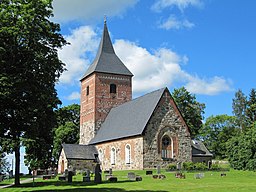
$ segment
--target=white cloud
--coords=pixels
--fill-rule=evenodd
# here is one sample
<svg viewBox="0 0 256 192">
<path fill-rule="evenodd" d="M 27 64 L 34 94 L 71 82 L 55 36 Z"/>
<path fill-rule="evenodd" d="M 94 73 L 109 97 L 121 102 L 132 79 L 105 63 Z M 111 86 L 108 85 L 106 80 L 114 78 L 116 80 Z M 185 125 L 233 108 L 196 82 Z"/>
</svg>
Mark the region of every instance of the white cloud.
<svg viewBox="0 0 256 192">
<path fill-rule="evenodd" d="M 53 0 L 54 19 L 60 22 L 67 22 L 75 20 L 79 20 L 81 21 L 85 20 L 103 18 L 104 14 L 108 16 L 114 16 L 123 14 L 127 8 L 129 8 L 133 6 L 137 3 L 138 0 L 121 0 L 123 1 L 115 0 L 95 0 L 91 1 L 87 0 Z"/>
<path fill-rule="evenodd" d="M 182 11 L 188 7 L 189 6 L 201 7 L 203 3 L 202 2 L 201 0 L 159 0 L 155 2 L 151 8 L 153 10 L 158 12 L 165 8 L 170 7 L 176 6 Z"/>
<path fill-rule="evenodd" d="M 182 69 L 183 64 L 187 64 L 189 60 L 187 56 L 181 56 L 169 49 L 165 48 L 160 48 L 152 52 L 149 51 L 133 42 L 120 39 L 115 41 L 114 46 L 116 53 L 134 75 L 133 80 L 133 90 L 136 95 L 147 92 L 167 86 L 170 87 L 176 84 L 184 84 L 189 91 L 193 93 L 212 95 L 225 91 L 231 91 L 231 82 L 221 77 L 206 78 L 202 79 L 195 75 L 192 75 Z M 70 35 L 65 38 L 72 44 L 59 51 L 59 55 L 62 61 L 66 63 L 68 71 L 62 74 L 60 80 L 62 84 L 70 84 L 79 83 L 79 80 L 90 64 L 97 50 L 99 42 L 99 36 L 90 26 L 83 26 L 72 31 Z M 75 92 L 65 98 L 72 100 L 79 99 L 81 95 L 77 92 Z M 93 57 L 89 56 L 93 55 Z"/>
<path fill-rule="evenodd" d="M 216 76 L 212 78 L 206 79 L 200 79 L 199 77 L 188 75 L 187 80 L 188 78 L 188 82 L 185 86 L 188 91 L 196 94 L 213 95 L 215 95 L 221 92 L 222 92 L 232 91 L 231 84 L 232 86 L 232 81 L 228 79 L 227 81 L 225 78 Z"/>
<path fill-rule="evenodd" d="M 66 98 L 69 100 L 79 100 L 80 98 L 80 93 L 78 92 L 73 92 Z"/>
<path fill-rule="evenodd" d="M 70 84 L 71 83 L 77 82 L 82 76 L 85 72 L 90 63 L 90 57 L 89 59 L 90 54 L 94 53 L 97 49 L 99 42 L 100 39 L 91 27 L 87 26 L 82 26 L 78 28 L 71 31 L 71 35 L 65 36 L 65 39 L 71 44 L 62 48 L 58 53 L 59 57 L 66 65 L 65 68 L 66 66 L 67 71 L 66 71 L 61 75 L 60 79 L 60 83 Z"/>
<path fill-rule="evenodd" d="M 162 28 L 167 30 L 172 29 L 190 28 L 193 28 L 195 26 L 194 23 L 192 23 L 186 19 L 182 20 L 178 20 L 174 15 L 171 15 L 168 19 L 159 25 L 159 28 Z"/>
<path fill-rule="evenodd" d="M 209 79 L 201 79 L 197 76 L 194 76 L 181 69 L 182 63 L 186 63 L 189 59 L 185 56 L 180 56 L 176 53 L 170 50 L 165 48 L 161 48 L 153 53 L 151 53 L 146 49 L 135 44 L 135 43 L 123 40 L 117 40 L 114 45 L 117 54 L 123 62 L 124 62 L 134 75 L 133 80 L 133 90 L 135 93 L 146 92 L 161 88 L 166 86 L 170 87 L 175 83 L 183 83 L 188 90 L 192 93 L 211 95 L 219 94 L 220 92 L 231 91 L 231 81 L 225 79 L 217 76 Z"/>
</svg>

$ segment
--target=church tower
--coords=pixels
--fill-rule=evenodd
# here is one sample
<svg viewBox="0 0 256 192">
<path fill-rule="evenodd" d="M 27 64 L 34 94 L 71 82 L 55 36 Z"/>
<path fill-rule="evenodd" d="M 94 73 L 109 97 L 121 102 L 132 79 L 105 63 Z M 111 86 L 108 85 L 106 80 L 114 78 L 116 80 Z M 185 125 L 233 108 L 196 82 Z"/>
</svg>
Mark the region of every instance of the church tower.
<svg viewBox="0 0 256 192">
<path fill-rule="evenodd" d="M 132 78 L 133 74 L 129 71 L 115 53 L 109 34 L 105 19 L 104 24 L 104 28 L 101 41 L 99 47 L 96 57 L 85 73 L 81 80 L 81 100 L 80 123 L 80 144 L 88 144 L 89 142 L 95 135 L 100 128 L 112 107 L 117 106 L 131 100 L 132 98 Z"/>
</svg>

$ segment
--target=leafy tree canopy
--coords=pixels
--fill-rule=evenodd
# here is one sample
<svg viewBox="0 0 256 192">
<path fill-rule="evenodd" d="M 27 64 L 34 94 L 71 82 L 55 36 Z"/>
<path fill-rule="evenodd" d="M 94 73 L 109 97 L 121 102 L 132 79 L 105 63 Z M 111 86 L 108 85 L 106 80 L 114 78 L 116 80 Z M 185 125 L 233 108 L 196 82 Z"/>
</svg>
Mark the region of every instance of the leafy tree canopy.
<svg viewBox="0 0 256 192">
<path fill-rule="evenodd" d="M 26 146 L 26 141 L 30 140 L 39 141 L 45 134 L 49 134 L 54 125 L 54 110 L 60 102 L 55 89 L 55 83 L 58 79 L 60 75 L 64 70 L 64 64 L 58 59 L 57 50 L 67 43 L 60 33 L 60 29 L 59 25 L 52 22 L 48 19 L 52 16 L 52 11 L 51 0 L 44 1 L 40 0 L 2 0 L 0 4 L 0 70 L 0 120 L 0 137 L 11 139 L 9 146 L 2 146 L 5 148 L 15 152 L 16 165 L 15 166 L 15 185 L 19 185 L 19 171 L 20 155 L 19 149 L 22 140 Z M 41 146 L 47 146 L 42 144 Z"/>
<path fill-rule="evenodd" d="M 172 96 L 174 99 L 181 113 L 190 129 L 192 138 L 194 138 L 199 135 L 199 131 L 202 127 L 202 123 L 205 106 L 205 104 L 197 102 L 196 100 L 196 96 L 187 91 L 185 87 L 182 87 L 178 89 L 174 89 L 173 93 L 172 91 Z"/>
<path fill-rule="evenodd" d="M 226 146 L 227 141 L 233 137 L 240 133 L 240 130 L 236 124 L 236 118 L 232 116 L 224 115 L 219 115 L 215 116 L 211 116 L 207 118 L 205 123 L 200 131 L 200 139 L 202 139 L 207 148 L 215 155 L 215 158 L 219 159 L 223 159 L 227 157 L 226 154 L 227 151 Z"/>
<path fill-rule="evenodd" d="M 239 170 L 251 170 L 255 171 L 256 169 L 256 123 L 254 123 L 251 128 L 241 134 L 237 136 L 232 138 L 227 144 L 227 147 L 228 159 L 232 168 Z"/>
<path fill-rule="evenodd" d="M 56 164 L 61 150 L 61 144 L 64 143 L 72 144 L 80 142 L 79 141 L 80 120 L 80 105 L 76 104 L 71 104 L 73 105 L 66 106 L 57 110 L 56 109 L 57 123 L 57 128 L 55 129 L 54 136 L 53 155 L 55 162 Z"/>
<path fill-rule="evenodd" d="M 256 120 L 256 94 L 255 89 L 252 89 L 250 93 L 249 98 L 246 97 L 244 93 L 240 90 L 239 90 L 235 93 L 235 97 L 233 100 L 232 106 L 233 110 L 233 114 L 236 116 L 238 125 L 239 125 L 242 130 L 244 130 L 252 125 Z"/>
</svg>

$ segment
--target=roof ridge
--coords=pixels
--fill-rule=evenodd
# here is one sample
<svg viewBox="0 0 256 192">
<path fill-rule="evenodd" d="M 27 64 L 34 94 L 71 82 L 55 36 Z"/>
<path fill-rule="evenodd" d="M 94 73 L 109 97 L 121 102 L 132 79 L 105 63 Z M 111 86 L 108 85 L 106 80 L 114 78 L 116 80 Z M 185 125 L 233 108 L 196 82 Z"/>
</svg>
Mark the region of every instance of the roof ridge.
<svg viewBox="0 0 256 192">
<path fill-rule="evenodd" d="M 101 127 L 94 138 L 88 144 L 94 144 L 106 141 L 108 141 L 128 137 L 142 134 L 147 124 L 155 110 L 166 89 L 168 90 L 168 88 L 163 88 L 153 91 L 142 96 L 111 109 L 107 117 L 103 123 Z M 116 130 L 113 132 L 110 130 Z M 140 111 L 143 110 L 143 112 Z M 111 127 L 111 129 L 108 128 Z"/>
<path fill-rule="evenodd" d="M 113 107 L 113 109 L 116 108 L 120 107 L 126 104 L 128 104 L 137 100 L 143 98 L 156 92 L 161 92 L 159 91 L 164 90 L 167 88 L 165 87 L 163 88 L 161 88 L 153 91 L 140 96 L 135 98 L 120 105 Z"/>
</svg>

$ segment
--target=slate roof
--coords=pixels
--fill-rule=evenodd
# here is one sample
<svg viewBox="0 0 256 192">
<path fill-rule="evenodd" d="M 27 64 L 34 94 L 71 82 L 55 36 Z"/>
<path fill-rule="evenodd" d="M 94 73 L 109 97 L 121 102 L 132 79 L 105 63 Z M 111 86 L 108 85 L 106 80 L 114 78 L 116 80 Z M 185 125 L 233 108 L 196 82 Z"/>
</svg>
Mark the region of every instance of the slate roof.
<svg viewBox="0 0 256 192">
<path fill-rule="evenodd" d="M 161 89 L 157 90 L 135 99 L 129 102 L 123 104 L 114 108 L 112 108 L 104 122 L 95 137 L 91 140 L 89 144 L 94 144 L 112 140 L 134 136 L 142 134 L 158 103 L 162 96 L 166 88 Z"/>
<path fill-rule="evenodd" d="M 81 79 L 82 80 L 94 72 L 98 72 L 114 74 L 132 76 L 134 76 L 118 57 L 115 53 L 109 34 L 106 22 L 104 22 L 104 29 L 102 37 L 97 54 L 95 59 L 93 62 L 89 67 L 86 72 Z"/>
<path fill-rule="evenodd" d="M 95 154 L 98 154 L 96 147 L 92 145 L 88 145 L 70 144 L 62 144 L 63 149 L 67 159 L 81 159 L 94 160 L 95 158 Z"/>
<path fill-rule="evenodd" d="M 192 140 L 191 144 L 192 146 L 192 156 L 213 156 L 205 146 L 202 141 L 196 140 Z"/>
</svg>

